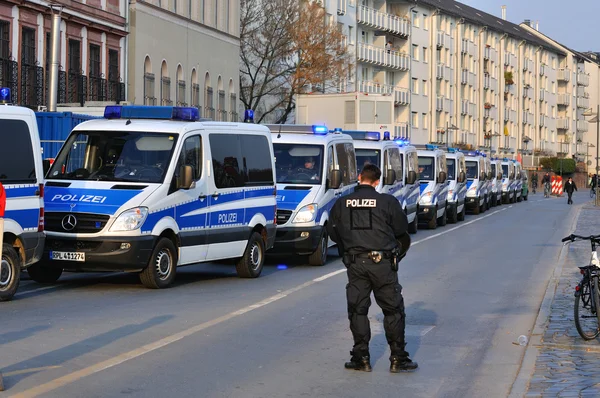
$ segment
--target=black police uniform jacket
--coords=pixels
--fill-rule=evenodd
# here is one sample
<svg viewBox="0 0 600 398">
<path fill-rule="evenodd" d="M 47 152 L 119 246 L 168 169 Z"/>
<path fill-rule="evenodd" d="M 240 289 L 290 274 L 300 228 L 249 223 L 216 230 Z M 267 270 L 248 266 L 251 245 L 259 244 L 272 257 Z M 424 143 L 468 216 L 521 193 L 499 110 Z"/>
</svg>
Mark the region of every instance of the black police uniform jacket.
<svg viewBox="0 0 600 398">
<path fill-rule="evenodd" d="M 397 239 L 406 234 L 408 225 L 407 218 L 398 200 L 392 195 L 378 193 L 371 185 L 359 184 L 353 193 L 338 199 L 332 208 L 327 226 L 327 230 L 332 240 L 337 243 L 340 254 L 346 253 L 355 254 L 372 251 L 391 251 L 397 247 Z"/>
</svg>

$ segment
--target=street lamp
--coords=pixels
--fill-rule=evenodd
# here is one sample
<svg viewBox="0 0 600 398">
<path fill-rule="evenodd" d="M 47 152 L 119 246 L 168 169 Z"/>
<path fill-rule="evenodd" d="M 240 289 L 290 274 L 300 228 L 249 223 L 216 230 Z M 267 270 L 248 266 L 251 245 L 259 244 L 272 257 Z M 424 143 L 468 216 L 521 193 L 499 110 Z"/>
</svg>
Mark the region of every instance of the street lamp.
<svg viewBox="0 0 600 398">
<path fill-rule="evenodd" d="M 564 140 L 560 142 L 561 150 L 562 155 L 560 159 L 560 175 L 562 178 L 563 174 L 562 170 L 563 160 L 566 154 L 566 152 L 563 152 L 563 145 L 567 145 L 567 151 L 568 149 L 569 142 L 568 142 L 566 137 L 562 139 Z"/>
<path fill-rule="evenodd" d="M 451 126 L 448 120 L 447 122 L 446 131 L 446 146 L 448 149 L 449 145 L 449 132 L 450 130 L 454 130 L 455 131 L 460 129 L 453 124 Z"/>
<path fill-rule="evenodd" d="M 597 132 L 596 155 L 596 170 L 595 175 L 598 175 L 600 168 L 598 163 L 600 158 L 599 150 L 600 148 L 600 104 L 598 104 L 596 113 L 592 112 L 592 108 L 586 110 L 583 114 L 583 116 L 596 116 L 588 121 L 590 123 L 596 123 L 597 127 Z M 597 206 L 599 205 L 599 201 L 598 196 L 600 192 L 599 186 L 600 184 L 596 183 L 596 187 L 595 204 Z"/>
</svg>

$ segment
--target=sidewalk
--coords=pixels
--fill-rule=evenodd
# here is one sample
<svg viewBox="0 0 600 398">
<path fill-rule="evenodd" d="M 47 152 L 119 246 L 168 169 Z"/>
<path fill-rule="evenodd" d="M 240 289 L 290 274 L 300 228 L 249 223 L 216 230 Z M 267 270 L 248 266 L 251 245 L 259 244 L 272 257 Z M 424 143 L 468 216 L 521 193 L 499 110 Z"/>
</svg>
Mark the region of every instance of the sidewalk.
<svg viewBox="0 0 600 398">
<path fill-rule="evenodd" d="M 575 327 L 573 310 L 574 304 L 574 288 L 582 277 L 577 266 L 589 264 L 590 248 L 589 242 L 575 242 L 570 245 L 565 253 L 559 280 L 551 306 L 549 319 L 538 349 L 534 370 L 529 382 L 525 397 L 600 397 L 600 338 L 587 342 L 580 337 Z M 581 235 L 600 234 L 600 209 L 590 204 L 583 205 L 577 221 L 575 233 Z"/>
</svg>

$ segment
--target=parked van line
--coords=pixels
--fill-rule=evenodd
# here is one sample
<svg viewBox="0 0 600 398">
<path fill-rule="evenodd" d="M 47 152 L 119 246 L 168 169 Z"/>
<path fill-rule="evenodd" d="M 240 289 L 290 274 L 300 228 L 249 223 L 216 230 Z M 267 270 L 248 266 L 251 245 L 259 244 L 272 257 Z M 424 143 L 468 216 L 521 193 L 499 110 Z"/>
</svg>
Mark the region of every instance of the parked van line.
<svg viewBox="0 0 600 398">
<path fill-rule="evenodd" d="M 491 192 L 492 200 L 491 202 L 492 206 L 496 206 L 502 204 L 502 161 L 497 158 L 492 158 L 491 161 L 492 183 L 492 188 Z"/>
<path fill-rule="evenodd" d="M 271 132 L 275 160 L 277 180 L 277 232 L 273 254 L 291 254 L 308 255 L 309 264 L 320 266 L 326 263 L 328 247 L 334 244 L 327 235 L 326 226 L 331 208 L 337 199 L 351 193 L 357 185 L 357 166 L 353 138 L 338 131 L 332 132 L 325 126 L 299 125 L 267 125 Z"/>
<path fill-rule="evenodd" d="M 478 151 L 464 151 L 465 156 L 467 180 L 467 196 L 466 201 L 467 209 L 473 212 L 473 214 L 479 214 L 487 209 L 488 197 L 488 186 L 486 181 L 487 177 L 486 170 L 486 163 L 484 155 Z"/>
<path fill-rule="evenodd" d="M 465 155 L 455 148 L 447 148 L 446 161 L 447 163 L 449 186 L 447 199 L 448 203 L 448 221 L 454 223 L 465 220 L 466 207 L 465 203 L 466 199 L 467 185 Z"/>
<path fill-rule="evenodd" d="M 429 229 L 435 229 L 438 225 L 443 226 L 447 224 L 447 205 L 448 187 L 449 183 L 448 178 L 446 156 L 445 152 L 434 145 L 426 145 L 424 149 L 417 150 L 418 158 L 420 189 L 420 195 L 418 215 L 420 223 L 426 223 Z"/>
<path fill-rule="evenodd" d="M 43 260 L 38 265 L 32 279 L 46 282 L 58 279 L 63 270 L 92 271 L 136 271 L 146 287 L 162 288 L 172 284 L 177 266 L 215 260 L 234 259 L 239 277 L 258 277 L 262 270 L 266 250 L 272 247 L 275 239 L 275 178 L 271 136 L 267 127 L 245 123 L 213 122 L 199 119 L 197 108 L 154 107 L 150 106 L 108 106 L 103 119 L 88 121 L 76 126 L 61 149 L 47 176 L 46 189 L 46 220 L 47 240 Z"/>
<path fill-rule="evenodd" d="M 507 158 L 503 158 L 501 163 L 502 173 L 502 203 L 514 203 L 516 200 L 515 183 L 514 185 L 515 177 L 515 165 L 512 160 Z"/>
</svg>

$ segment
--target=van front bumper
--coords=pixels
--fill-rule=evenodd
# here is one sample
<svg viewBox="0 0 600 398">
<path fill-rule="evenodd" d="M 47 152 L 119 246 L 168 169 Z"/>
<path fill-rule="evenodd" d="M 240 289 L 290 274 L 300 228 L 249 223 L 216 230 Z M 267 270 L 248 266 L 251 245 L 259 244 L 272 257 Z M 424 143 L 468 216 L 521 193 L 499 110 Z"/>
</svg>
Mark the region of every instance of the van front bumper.
<svg viewBox="0 0 600 398">
<path fill-rule="evenodd" d="M 477 207 L 477 205 L 481 203 L 481 198 L 479 197 L 466 197 L 465 201 L 465 205 L 467 208 L 468 209 L 472 209 Z"/>
<path fill-rule="evenodd" d="M 147 266 L 158 237 L 152 236 L 142 236 L 138 237 L 118 237 L 87 239 L 75 239 L 51 237 L 47 237 L 43 253 L 42 260 L 45 266 L 77 271 L 141 271 Z M 50 260 L 50 251 L 65 252 L 80 252 L 85 254 L 85 261 L 80 262 L 74 261 L 68 261 Z"/>
<path fill-rule="evenodd" d="M 268 252 L 271 254 L 311 254 L 317 250 L 324 228 L 323 226 L 317 225 L 319 226 L 307 227 L 299 227 L 295 228 L 277 227 L 274 247 Z"/>
<path fill-rule="evenodd" d="M 428 222 L 432 220 L 437 218 L 437 214 L 436 207 L 435 205 L 421 205 L 419 206 L 418 217 L 418 221 L 421 222 Z"/>
</svg>

